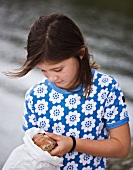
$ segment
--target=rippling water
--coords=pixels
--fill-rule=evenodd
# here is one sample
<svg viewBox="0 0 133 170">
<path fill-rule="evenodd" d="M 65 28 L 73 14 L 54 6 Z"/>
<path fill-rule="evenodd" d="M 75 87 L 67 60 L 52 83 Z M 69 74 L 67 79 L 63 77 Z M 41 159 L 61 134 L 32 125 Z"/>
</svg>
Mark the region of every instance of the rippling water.
<svg viewBox="0 0 133 170">
<path fill-rule="evenodd" d="M 133 94 L 133 54 L 133 15 L 132 10 L 128 1 L 124 2 L 119 6 L 113 4 L 103 6 L 100 4 L 90 3 L 86 1 L 84 3 L 80 0 L 76 1 L 56 1 L 51 0 L 47 1 L 32 1 L 30 0 L 26 1 L 15 0 L 11 1 L 0 1 L 0 71 L 11 69 L 11 70 L 20 66 L 20 62 L 26 55 L 24 48 L 26 45 L 26 40 L 29 29 L 34 20 L 40 15 L 45 13 L 58 11 L 63 12 L 73 18 L 86 36 L 86 40 L 90 49 L 93 53 L 96 61 L 101 65 L 101 71 L 102 71 L 115 77 L 120 83 L 126 97 L 130 119 L 130 124 L 132 135 L 133 137 L 133 120 L 132 116 Z M 1 166 L 15 147 L 22 143 L 22 138 L 23 134 L 21 126 L 22 120 L 24 96 L 26 90 L 33 84 L 42 79 L 42 75 L 35 70 L 30 73 L 30 74 L 23 78 L 15 80 L 10 79 L 1 74 L 0 75 L 0 94 L 1 98 L 0 105 L 0 127 L 1 131 L 0 136 L 0 166 Z"/>
</svg>

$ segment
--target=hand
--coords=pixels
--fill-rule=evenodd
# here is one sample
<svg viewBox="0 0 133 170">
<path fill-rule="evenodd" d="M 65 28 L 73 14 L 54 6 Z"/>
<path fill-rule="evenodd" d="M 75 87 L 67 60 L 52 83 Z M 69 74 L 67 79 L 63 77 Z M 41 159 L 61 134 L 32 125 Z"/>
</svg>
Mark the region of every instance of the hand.
<svg viewBox="0 0 133 170">
<path fill-rule="evenodd" d="M 57 142 L 57 146 L 49 153 L 53 156 L 56 156 L 60 157 L 64 155 L 64 154 L 69 152 L 71 149 L 73 145 L 73 141 L 72 141 L 71 137 L 67 136 L 63 136 L 51 133 L 46 132 L 45 134 L 56 141 Z"/>
</svg>

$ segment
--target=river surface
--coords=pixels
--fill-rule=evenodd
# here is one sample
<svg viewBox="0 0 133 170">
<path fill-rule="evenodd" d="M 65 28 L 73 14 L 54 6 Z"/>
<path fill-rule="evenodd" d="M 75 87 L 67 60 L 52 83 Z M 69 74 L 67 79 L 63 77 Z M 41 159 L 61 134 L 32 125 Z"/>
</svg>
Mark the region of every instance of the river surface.
<svg viewBox="0 0 133 170">
<path fill-rule="evenodd" d="M 108 74 L 114 76 L 116 80 L 120 83 L 122 89 L 125 95 L 130 119 L 131 134 L 133 138 L 133 115 L 132 111 L 133 105 L 133 10 L 132 8 L 133 4 L 130 0 L 118 2 L 119 1 L 111 1 L 112 3 L 108 4 L 104 1 L 104 5 L 101 3 L 95 3 L 91 1 L 90 2 L 79 0 L 66 1 L 42 0 L 36 1 L 32 0 L 14 0 L 10 1 L 6 0 L 0 0 L 0 169 L 13 149 L 21 144 L 22 144 L 23 131 L 21 126 L 22 122 L 24 96 L 27 89 L 35 83 L 41 80 L 43 77 L 36 69 L 23 78 L 19 79 L 9 79 L 1 73 L 2 71 L 11 70 L 20 66 L 21 60 L 25 58 L 26 54 L 24 48 L 26 45 L 27 35 L 32 24 L 38 17 L 40 15 L 51 12 L 63 12 L 72 18 L 78 25 L 84 34 L 90 50 L 93 52 L 94 58 L 101 66 L 101 70 L 100 71 Z"/>
</svg>

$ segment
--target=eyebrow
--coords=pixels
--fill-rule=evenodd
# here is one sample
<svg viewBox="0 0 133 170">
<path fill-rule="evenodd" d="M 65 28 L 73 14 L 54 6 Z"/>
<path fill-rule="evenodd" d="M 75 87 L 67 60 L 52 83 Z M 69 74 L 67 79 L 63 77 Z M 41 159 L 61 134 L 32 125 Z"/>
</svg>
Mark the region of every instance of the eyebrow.
<svg viewBox="0 0 133 170">
<path fill-rule="evenodd" d="M 55 70 L 58 69 L 63 68 L 63 65 L 61 65 L 61 66 L 53 68 L 49 69 L 51 70 Z M 37 68 L 43 71 L 47 71 L 38 67 Z"/>
<path fill-rule="evenodd" d="M 64 66 L 58 66 L 60 67 L 56 67 L 49 70 L 52 70 L 59 69 L 63 67 Z"/>
</svg>

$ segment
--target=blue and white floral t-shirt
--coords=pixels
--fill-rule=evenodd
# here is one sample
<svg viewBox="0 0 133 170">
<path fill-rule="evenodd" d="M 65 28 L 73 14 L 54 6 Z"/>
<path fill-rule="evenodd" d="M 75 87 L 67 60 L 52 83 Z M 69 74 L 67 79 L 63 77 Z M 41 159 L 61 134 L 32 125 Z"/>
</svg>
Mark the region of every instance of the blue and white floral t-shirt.
<svg viewBox="0 0 133 170">
<path fill-rule="evenodd" d="M 43 129 L 46 131 L 62 135 L 70 136 L 71 134 L 77 138 L 81 138 L 95 140 L 107 139 L 109 136 L 108 129 L 117 127 L 127 123 L 129 119 L 125 102 L 123 94 L 119 85 L 113 78 L 109 76 L 96 71 L 92 70 L 94 75 L 93 80 L 93 85 L 91 89 L 91 93 L 87 99 L 82 96 L 83 90 L 80 84 L 76 89 L 71 92 L 56 87 L 54 83 L 50 82 L 46 78 L 28 90 L 26 94 L 25 103 L 24 122 L 23 126 L 24 130 L 34 127 L 38 127 Z M 71 153 L 67 153 L 63 156 L 64 158 L 63 167 L 60 169 L 67 170 L 106 170 L 106 158 L 96 157 L 91 155 L 75 152 Z"/>
</svg>

